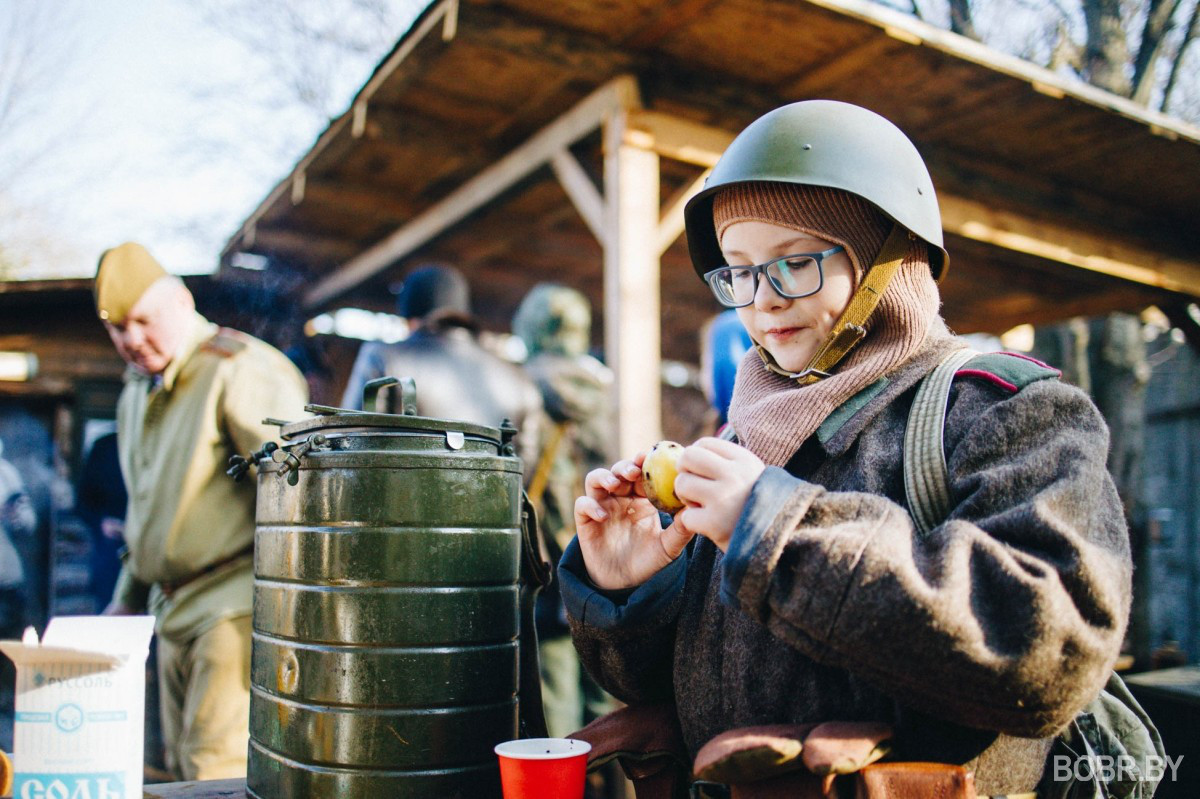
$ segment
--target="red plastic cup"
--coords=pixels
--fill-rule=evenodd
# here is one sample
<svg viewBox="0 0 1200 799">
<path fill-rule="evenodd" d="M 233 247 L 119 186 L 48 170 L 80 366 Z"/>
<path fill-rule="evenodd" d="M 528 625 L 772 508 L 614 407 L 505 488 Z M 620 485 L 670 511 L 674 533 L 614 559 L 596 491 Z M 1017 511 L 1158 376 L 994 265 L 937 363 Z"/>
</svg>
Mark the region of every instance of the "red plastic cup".
<svg viewBox="0 0 1200 799">
<path fill-rule="evenodd" d="M 535 738 L 509 741 L 497 745 L 493 748 L 499 758 L 503 799 L 582 799 L 586 780 L 586 764 L 591 745 L 581 740 L 562 738 Z"/>
</svg>

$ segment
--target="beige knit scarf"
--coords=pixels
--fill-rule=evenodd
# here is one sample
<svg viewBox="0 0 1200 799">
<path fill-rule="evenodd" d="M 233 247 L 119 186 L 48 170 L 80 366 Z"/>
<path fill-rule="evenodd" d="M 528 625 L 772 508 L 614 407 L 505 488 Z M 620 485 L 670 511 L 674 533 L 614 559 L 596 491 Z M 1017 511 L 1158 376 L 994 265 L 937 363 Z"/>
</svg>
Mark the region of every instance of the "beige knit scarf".
<svg viewBox="0 0 1200 799">
<path fill-rule="evenodd" d="M 740 442 L 769 465 L 784 466 L 830 414 L 850 398 L 912 357 L 927 340 L 951 336 L 939 315 L 940 295 L 931 274 L 927 244 L 916 239 L 867 324 L 868 335 L 835 369 L 834 375 L 808 386 L 799 386 L 795 381 L 768 371 L 754 348 L 748 351 L 739 365 L 728 418 Z M 762 183 L 734 186 L 718 195 L 713 206 L 718 239 L 733 222 L 752 219 L 790 227 L 845 246 L 856 268 L 858 281 L 877 256 L 892 223 L 870 203 L 850 193 L 817 187 Z"/>
</svg>

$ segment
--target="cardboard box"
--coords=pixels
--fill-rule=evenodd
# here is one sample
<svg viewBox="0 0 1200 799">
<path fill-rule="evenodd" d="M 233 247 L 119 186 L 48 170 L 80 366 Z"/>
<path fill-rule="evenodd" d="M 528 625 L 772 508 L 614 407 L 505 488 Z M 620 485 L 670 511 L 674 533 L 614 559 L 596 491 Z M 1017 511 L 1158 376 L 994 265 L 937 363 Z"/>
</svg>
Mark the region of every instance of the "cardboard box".
<svg viewBox="0 0 1200 799">
<path fill-rule="evenodd" d="M 17 665 L 14 737 L 14 799 L 138 799 L 142 797 L 145 665 L 154 625 L 153 616 L 79 616 L 52 618 L 40 642 L 34 629 L 28 627 L 22 641 L 0 641 L 0 650 Z"/>
</svg>

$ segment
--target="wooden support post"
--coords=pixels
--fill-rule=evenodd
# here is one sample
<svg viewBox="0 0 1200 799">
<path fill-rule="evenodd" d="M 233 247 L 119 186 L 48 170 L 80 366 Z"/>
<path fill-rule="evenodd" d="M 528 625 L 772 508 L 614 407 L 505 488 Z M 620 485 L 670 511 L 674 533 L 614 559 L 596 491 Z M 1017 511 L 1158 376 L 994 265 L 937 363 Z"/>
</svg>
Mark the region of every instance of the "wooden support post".
<svg viewBox="0 0 1200 799">
<path fill-rule="evenodd" d="M 661 437 L 660 261 L 658 252 L 659 198 L 659 155 L 629 134 L 627 112 L 621 109 L 609 115 L 604 127 L 605 222 L 604 227 L 605 346 L 608 363 L 615 375 L 614 387 L 618 424 L 616 456 L 628 457 L 655 444 Z"/>
</svg>

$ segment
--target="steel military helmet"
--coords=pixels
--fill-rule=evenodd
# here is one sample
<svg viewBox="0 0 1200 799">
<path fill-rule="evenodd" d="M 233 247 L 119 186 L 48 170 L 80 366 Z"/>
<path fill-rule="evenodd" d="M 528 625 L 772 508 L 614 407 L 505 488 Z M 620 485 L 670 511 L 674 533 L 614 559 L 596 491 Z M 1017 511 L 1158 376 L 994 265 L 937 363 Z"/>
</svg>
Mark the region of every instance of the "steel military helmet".
<svg viewBox="0 0 1200 799">
<path fill-rule="evenodd" d="M 724 264 L 713 221 L 713 196 L 723 188 L 737 184 L 760 181 L 820 186 L 843 190 L 862 197 L 928 244 L 933 277 L 940 280 L 948 267 L 948 255 L 944 248 L 940 213 L 931 178 L 921 156 L 906 135 L 886 118 L 864 108 L 839 101 L 812 100 L 793 103 L 768 112 L 743 130 L 728 147 L 706 181 L 705 188 L 686 204 L 685 217 L 688 246 L 695 270 L 701 275 Z"/>
<path fill-rule="evenodd" d="M 530 355 L 547 352 L 576 357 L 586 354 L 590 342 L 591 320 L 591 305 L 585 295 L 574 289 L 557 283 L 538 283 L 524 298 L 513 318 L 513 333 L 524 341 Z"/>
</svg>

